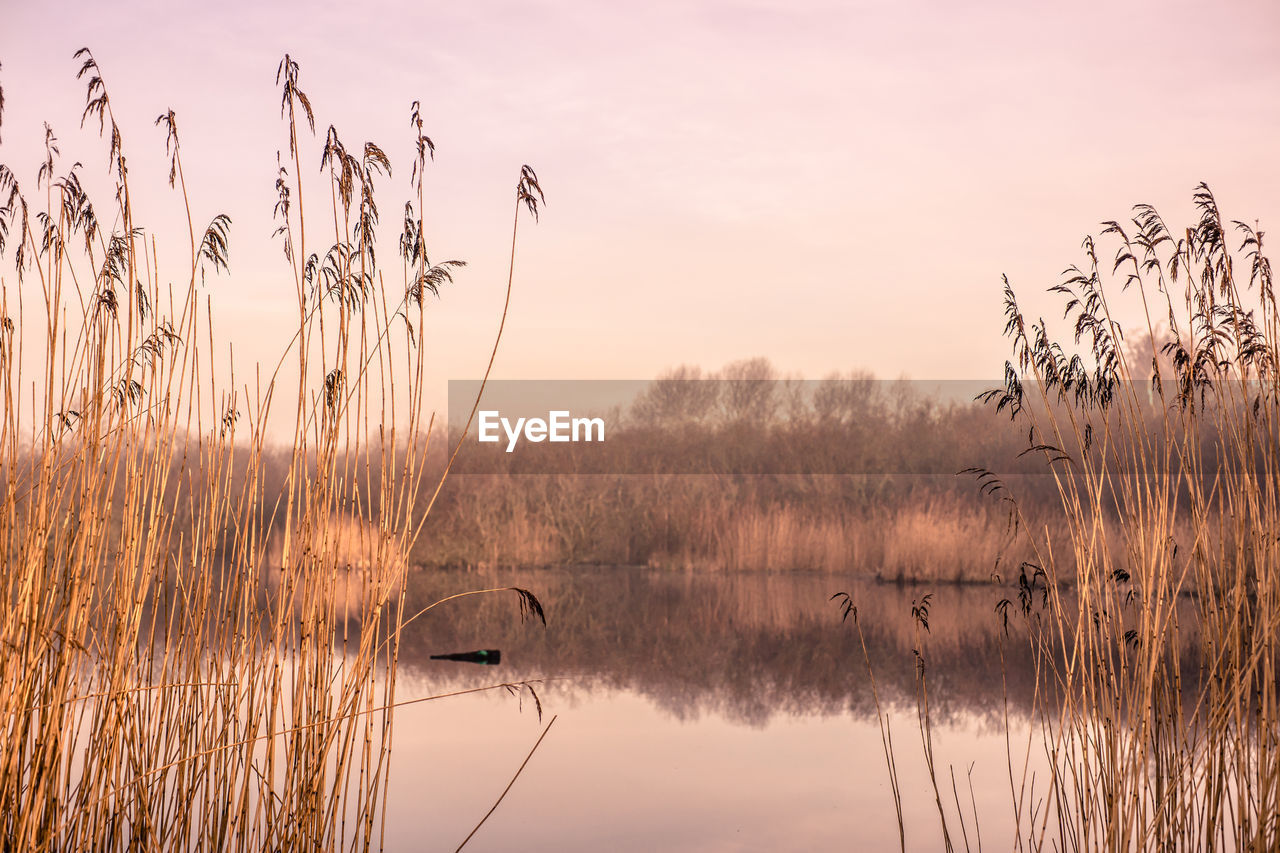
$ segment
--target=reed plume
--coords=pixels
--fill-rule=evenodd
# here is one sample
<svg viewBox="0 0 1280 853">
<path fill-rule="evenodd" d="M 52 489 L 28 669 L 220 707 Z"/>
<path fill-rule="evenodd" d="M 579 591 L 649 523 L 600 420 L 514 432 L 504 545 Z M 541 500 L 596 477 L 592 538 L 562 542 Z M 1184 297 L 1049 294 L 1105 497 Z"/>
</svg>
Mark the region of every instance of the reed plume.
<svg viewBox="0 0 1280 853">
<path fill-rule="evenodd" d="M 331 127 L 322 159 L 309 153 L 316 118 L 296 61 L 286 55 L 277 72 L 287 144 L 277 162 L 275 216 L 297 302 L 297 323 L 273 372 L 245 383 L 232 366 L 220 369 L 205 290 L 207 278 L 230 272 L 233 222 L 223 213 L 200 219 L 188 195 L 178 117 L 168 109 L 155 122 L 165 136 L 135 148 L 115 116 L 106 74 L 93 52 L 75 53 L 86 94 L 81 120 L 105 140 L 109 200 L 92 198 L 78 164 L 64 169 L 54 132 L 46 126 L 44 159 L 31 187 L 0 165 L 0 254 L 13 264 L 0 279 L 0 590 L 6 617 L 0 621 L 0 846 L 7 850 L 366 850 L 379 845 L 388 782 L 407 561 L 422 525 L 430 419 L 425 400 L 424 293 L 438 294 L 458 262 L 429 265 L 416 212 L 398 287 L 385 284 L 376 194 L 392 176 L 391 158 L 372 141 L 349 154 Z M 131 194 L 129 159 L 163 150 L 185 213 L 189 258 L 161 253 Z M 312 211 L 307 167 L 318 160 L 331 187 L 329 216 Z M 414 176 L 420 212 L 426 139 L 415 101 Z M 529 172 L 521 171 L 516 210 L 528 205 Z M 323 253 L 311 249 L 330 224 L 333 240 Z M 268 445 L 282 431 L 292 439 L 283 454 Z M 520 606 L 542 605 L 522 589 Z"/>
</svg>

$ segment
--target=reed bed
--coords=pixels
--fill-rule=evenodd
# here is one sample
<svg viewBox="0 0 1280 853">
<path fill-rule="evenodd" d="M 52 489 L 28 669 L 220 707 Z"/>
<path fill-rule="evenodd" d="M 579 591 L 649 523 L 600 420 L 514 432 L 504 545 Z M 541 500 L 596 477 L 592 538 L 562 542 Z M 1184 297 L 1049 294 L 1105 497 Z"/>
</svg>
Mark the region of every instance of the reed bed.
<svg viewBox="0 0 1280 853">
<path fill-rule="evenodd" d="M 1277 372 L 1278 319 L 1270 265 L 1257 227 L 1224 219 L 1210 190 L 1201 184 L 1193 196 L 1199 219 L 1182 231 L 1171 230 L 1153 207 L 1138 205 L 1130 223 L 1106 222 L 1101 237 L 1085 239 L 1085 263 L 1071 267 L 1054 292 L 1063 297 L 1068 338 L 1057 340 L 1052 325 L 1026 317 L 1006 280 L 1005 310 L 1014 351 L 1003 385 L 985 398 L 1019 425 L 1056 482 L 1067 547 L 1034 535 L 1035 557 L 1018 566 L 1019 595 L 997 605 L 997 619 L 1025 621 L 1036 662 L 1035 740 L 1009 744 L 1009 783 L 1018 850 L 1273 850 L 1280 847 L 1280 682 L 1276 656 L 1280 639 L 1280 376 Z M 928 600 L 922 610 L 914 604 L 920 741 L 931 771 L 944 848 L 969 847 L 962 793 L 948 789 L 944 767 L 933 768 L 929 710 Z M 974 469 L 982 491 L 1011 509 L 1015 524 L 1025 524 L 1016 494 L 999 475 Z M 1026 769 L 1035 751 L 1042 751 L 1051 773 L 1035 779 Z M 1123 340 L 1122 321 L 1135 315 L 1141 325 L 1137 343 Z M 886 760 L 894 782 L 894 749 L 886 737 Z M 858 618 L 854 599 L 844 596 L 844 614 Z M 1108 241 L 1115 254 L 1099 259 Z"/>
<path fill-rule="evenodd" d="M 1025 431 L 970 398 L 948 399 L 938 387 L 879 381 L 860 371 L 805 384 L 782 379 L 768 361 L 757 357 L 710 372 L 687 366 L 668 371 L 610 414 L 608 440 L 591 444 L 520 444 L 511 454 L 498 444 L 467 443 L 454 466 L 452 487 L 436 508 L 414 560 L 439 565 L 634 564 L 703 570 L 812 570 L 850 572 L 891 581 L 985 582 L 1009 574 L 1004 562 L 1034 557 L 1024 542 L 1010 543 L 1007 509 L 984 500 L 961 469 L 982 462 L 1019 485 L 1024 514 L 1039 526 L 1056 518 L 1054 480 L 1034 460 L 1017 457 L 1025 445 Z M 1067 532 L 1056 523 L 1051 534 L 1065 544 Z"/>
<path fill-rule="evenodd" d="M 373 142 L 349 150 L 333 127 L 316 140 L 314 108 L 288 55 L 278 69 L 284 137 L 278 168 L 275 236 L 283 249 L 282 284 L 297 295 L 297 322 L 278 362 L 245 378 L 220 362 L 203 282 L 228 270 L 232 221 L 222 214 L 203 220 L 187 193 L 177 115 L 163 112 L 137 161 L 166 155 L 170 181 L 186 212 L 182 245 L 160 252 L 130 193 L 131 136 L 117 123 L 103 70 L 87 48 L 75 54 L 86 93 L 82 122 L 100 134 L 107 152 L 106 202 L 93 196 L 79 163 L 65 167 L 53 129 L 45 127 L 45 156 L 32 185 L 0 165 L 0 398 L 0 596 L 0 848 L 7 850 L 350 850 L 378 848 L 389 778 L 400 633 L 409 620 L 401 593 L 410 554 L 440 483 L 424 476 L 430 424 L 424 401 L 423 316 L 429 297 L 448 284 L 460 263 L 429 260 L 422 231 L 423 175 L 434 149 L 415 101 L 410 112 L 413 196 L 405 202 L 398 258 L 382 253 L 376 187 L 391 180 L 391 159 Z M 542 191 L 526 166 L 516 188 L 516 205 L 536 214 Z M 277 433 L 292 437 L 282 452 L 267 445 Z"/>
<path fill-rule="evenodd" d="M 825 571 L 895 582 L 989 583 L 995 577 L 1010 583 L 1021 560 L 1034 558 L 1025 531 L 1013 536 L 1008 525 L 1008 511 L 976 496 L 967 478 L 889 478 L 858 475 L 714 476 L 698 475 L 467 474 L 455 477 L 427 525 L 413 561 L 442 566 L 646 565 L 657 568 L 706 571 Z M 1054 541 L 1069 542 L 1063 524 L 1049 526 Z M 1028 509 L 1029 514 L 1044 521 L 1044 513 Z"/>
</svg>

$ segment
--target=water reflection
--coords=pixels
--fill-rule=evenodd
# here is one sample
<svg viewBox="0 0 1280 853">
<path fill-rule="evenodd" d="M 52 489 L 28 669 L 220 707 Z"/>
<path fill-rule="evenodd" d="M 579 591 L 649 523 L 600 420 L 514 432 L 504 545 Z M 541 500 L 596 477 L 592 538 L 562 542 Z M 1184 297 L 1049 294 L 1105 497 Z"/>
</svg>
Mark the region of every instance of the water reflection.
<svg viewBox="0 0 1280 853">
<path fill-rule="evenodd" d="M 829 600 L 833 591 L 849 588 L 856 596 L 882 700 L 890 707 L 909 849 L 937 850 L 941 836 L 915 720 L 912 603 L 928 589 L 852 583 L 836 575 L 800 573 L 696 575 L 632 569 L 567 569 L 418 575 L 407 599 L 418 606 L 460 590 L 515 585 L 534 590 L 547 606 L 548 624 L 520 624 L 515 596 L 477 596 L 450 602 L 408 626 L 401 649 L 398 697 L 407 699 L 503 681 L 543 677 L 542 702 L 561 718 L 497 812 L 468 846 L 468 850 L 552 849 L 573 851 L 897 849 L 898 834 L 869 683 L 858 637 Z M 949 792 L 953 767 L 971 833 L 975 808 L 985 844 L 1009 846 L 1011 817 L 1002 676 L 1014 707 L 1029 707 L 1033 675 L 1023 642 L 1010 638 L 1001 669 L 1001 630 L 993 605 L 1005 593 L 993 587 L 935 587 L 929 633 L 923 649 L 930 672 L 936 758 Z M 531 705 L 491 692 L 408 706 L 397 712 L 393 779 L 388 804 L 387 849 L 455 849 L 504 787 L 541 730 Z M 499 667 L 431 658 L 471 648 L 501 650 Z M 1013 736 L 1025 743 L 1025 724 L 1014 713 Z"/>
<path fill-rule="evenodd" d="M 882 699 L 915 704 L 915 649 L 920 641 L 934 690 L 934 707 L 942 720 L 959 713 L 976 718 L 1003 712 L 1002 680 L 1007 683 L 1011 704 L 1025 708 L 1032 698 L 1034 675 L 1024 641 L 1005 637 L 993 605 L 1008 592 L 989 586 L 916 587 L 861 583 L 824 573 L 772 573 L 689 574 L 626 568 L 577 568 L 473 573 L 455 572 L 416 575 L 410 588 L 410 607 L 465 589 L 515 585 L 533 589 L 548 607 L 548 625 L 519 623 L 514 597 L 482 596 L 453 601 L 408 626 L 401 649 L 401 671 L 438 686 L 465 687 L 493 681 L 555 676 L 568 678 L 554 689 L 571 693 L 607 688 L 624 689 L 646 697 L 678 719 L 694 719 L 711 712 L 738 723 L 761 726 L 777 715 L 875 714 L 862 651 L 852 625 L 842 626 L 830 594 L 847 588 L 855 597 Z M 503 665 L 498 671 L 431 660 L 431 656 L 465 649 L 500 649 Z M 912 602 L 933 592 L 929 632 L 917 639 L 911 617 Z"/>
</svg>

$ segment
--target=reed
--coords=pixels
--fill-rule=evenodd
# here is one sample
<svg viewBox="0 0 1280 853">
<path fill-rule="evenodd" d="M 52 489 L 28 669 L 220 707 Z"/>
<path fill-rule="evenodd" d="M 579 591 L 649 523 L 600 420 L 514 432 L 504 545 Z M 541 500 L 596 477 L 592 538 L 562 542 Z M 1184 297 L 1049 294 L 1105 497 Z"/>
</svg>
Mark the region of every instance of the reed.
<svg viewBox="0 0 1280 853">
<path fill-rule="evenodd" d="M 638 565 L 704 571 L 825 571 L 895 582 L 989 583 L 994 576 L 1010 582 L 1020 561 L 1034 559 L 1024 530 L 1012 536 L 1006 510 L 980 498 L 958 478 L 872 478 L 860 475 L 715 476 L 695 475 L 468 474 L 454 477 L 449 494 L 437 506 L 413 557 L 415 563 L 444 566 Z M 1052 524 L 1049 529 L 1057 542 L 1069 542 L 1064 525 Z M 1046 522 L 1045 513 L 1027 508 L 1028 515 Z"/>
<path fill-rule="evenodd" d="M 1062 648 L 1047 669 L 1059 683 L 1063 700 L 1045 719 L 1046 747 L 1061 772 L 1047 794 L 1052 809 L 1027 833 L 1031 839 L 1051 834 L 1077 848 L 1274 849 L 1280 842 L 1280 753 L 1276 656 L 1280 517 L 1276 486 L 1280 481 L 1280 376 L 1277 372 L 1277 319 L 1274 288 L 1259 229 L 1223 218 L 1212 192 L 1202 183 L 1193 196 L 1200 218 L 1188 229 L 1172 232 L 1152 207 L 1140 205 L 1130 223 L 1106 222 L 1102 236 L 1116 245 L 1109 277 L 1092 239 L 1085 242 L 1086 262 L 1057 287 L 1084 358 L 1068 358 L 1040 324 L 1027 322 L 1007 288 L 1006 311 L 1017 365 L 994 399 L 1028 422 L 1039 452 L 1055 472 L 1072 537 L 1077 593 L 1068 609 L 1059 596 L 1058 557 L 1045 553 L 1048 643 Z M 1112 307 L 1118 289 L 1131 290 L 1140 304 L 1149 363 L 1127 358 Z M 1187 672 L 1183 665 L 1183 630 L 1197 637 L 1205 670 Z M 1023 379 L 1030 380 L 1041 406 L 1022 406 Z M 1189 613 L 1179 602 L 1185 590 L 1196 592 Z"/>
<path fill-rule="evenodd" d="M 1199 217 L 1190 228 L 1173 231 L 1151 206 L 1139 205 L 1130 223 L 1106 222 L 1100 238 L 1084 240 L 1085 263 L 1072 267 L 1053 291 L 1064 299 L 1069 338 L 1060 341 L 1049 324 L 1025 316 L 1009 283 L 1005 283 L 1006 330 L 1015 350 L 1002 386 L 985 397 L 1020 427 L 1056 482 L 1067 547 L 1033 535 L 1035 556 L 1019 568 L 1019 595 L 996 605 L 1000 618 L 1025 621 L 1036 662 L 1035 742 L 1008 746 L 1011 801 L 1018 850 L 1268 850 L 1280 847 L 1280 729 L 1277 645 L 1280 640 L 1280 504 L 1280 376 L 1277 372 L 1277 313 L 1271 269 L 1257 227 L 1224 219 L 1209 188 L 1201 184 L 1192 196 Z M 984 491 L 1012 509 L 1015 523 L 1025 523 L 1017 497 L 996 474 L 974 470 Z M 943 816 L 943 845 L 953 848 L 959 807 Z M 1050 778 L 1028 776 L 1030 752 L 1042 750 Z M 1138 342 L 1123 340 L 1122 321 L 1136 315 L 1141 326 Z M 1100 260 L 1101 244 L 1114 246 L 1110 260 Z M 931 727 L 922 710 L 920 729 L 927 740 Z"/>
<path fill-rule="evenodd" d="M 169 180 L 184 208 L 187 249 L 160 246 L 130 193 L 131 140 L 117 122 L 102 66 L 85 48 L 75 54 L 87 90 L 82 122 L 96 128 L 107 147 L 107 202 L 94 198 L 79 162 L 65 169 L 54 131 L 45 125 L 45 158 L 31 186 L 0 165 L 0 253 L 13 263 L 0 280 L 0 586 L 5 617 L 0 621 L 0 847 L 7 850 L 328 850 L 378 847 L 390 770 L 398 661 L 407 559 L 422 529 L 428 451 L 423 319 L 427 298 L 450 282 L 459 262 L 429 260 L 422 228 L 423 174 L 434 150 L 415 102 L 411 111 L 413 197 L 405 203 L 398 262 L 381 251 L 377 188 L 392 177 L 391 158 L 371 141 L 349 150 L 331 125 L 315 153 L 315 113 L 294 60 L 285 55 L 277 72 L 286 142 L 278 159 L 276 222 L 298 318 L 279 362 L 249 380 L 220 365 L 204 281 L 228 270 L 232 222 L 224 214 L 202 219 L 188 196 L 177 115 L 166 110 L 138 161 L 166 152 Z M 515 206 L 536 213 L 542 194 L 532 170 L 522 169 Z M 268 447 L 274 429 L 292 437 L 284 451 Z"/>
<path fill-rule="evenodd" d="M 1034 555 L 1020 542 L 1009 548 L 1008 510 L 983 499 L 957 471 L 978 461 L 997 468 L 1020 487 L 1023 513 L 1040 527 L 1057 501 L 1054 480 L 1031 459 L 1016 457 L 1025 445 L 1025 431 L 973 400 L 949 400 L 937 389 L 876 380 L 861 372 L 802 385 L 781 379 L 765 359 L 753 359 L 710 372 L 685 366 L 666 373 L 609 416 L 608 440 L 591 444 L 522 444 L 510 453 L 500 444 L 469 443 L 456 460 L 452 487 L 437 505 L 415 561 L 449 565 L 639 564 L 705 570 L 815 570 L 853 572 L 893 581 L 985 582 Z M 1052 534 L 1065 543 L 1065 531 L 1056 523 Z"/>
</svg>

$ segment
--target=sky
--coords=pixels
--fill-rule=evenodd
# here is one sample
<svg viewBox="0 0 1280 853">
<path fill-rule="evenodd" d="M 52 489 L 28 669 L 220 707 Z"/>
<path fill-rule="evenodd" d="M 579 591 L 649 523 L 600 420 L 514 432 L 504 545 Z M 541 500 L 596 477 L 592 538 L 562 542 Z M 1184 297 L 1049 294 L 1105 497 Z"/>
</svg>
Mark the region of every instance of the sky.
<svg viewBox="0 0 1280 853">
<path fill-rule="evenodd" d="M 647 378 L 683 362 L 713 369 L 737 359 L 764 355 L 786 374 L 810 379 L 860 367 L 885 378 L 976 379 L 999 376 L 1010 346 L 1002 337 L 1001 276 L 1006 273 L 1032 312 L 1060 316 L 1057 300 L 1044 295 L 1103 219 L 1124 219 L 1135 202 L 1153 202 L 1171 223 L 1192 224 L 1192 188 L 1207 181 L 1228 217 L 1268 223 L 1280 220 L 1280 179 L 1275 144 L 1280 124 L 1280 8 L 1271 3 L 778 2 L 366 2 L 24 2 L 0 0 L 0 82 L 5 94 L 0 159 L 33 186 L 47 120 L 61 140 L 64 161 L 83 160 L 86 174 L 105 175 L 105 147 L 79 121 L 84 95 L 72 52 L 89 45 L 100 63 L 124 137 L 142 220 L 180 222 L 181 205 L 165 182 L 164 134 L 152 121 L 169 107 L 177 113 L 195 220 L 231 215 L 231 271 L 206 283 L 219 332 L 232 342 L 238 363 L 275 360 L 295 316 L 292 276 L 271 233 L 276 151 L 287 145 L 274 73 L 286 51 L 300 64 L 300 85 L 317 109 L 317 135 L 302 146 L 317 170 L 324 129 L 333 123 L 350 148 L 372 139 L 389 153 L 395 170 L 381 190 L 384 220 L 396 225 L 410 190 L 409 104 L 417 98 L 438 153 L 427 174 L 426 230 L 432 255 L 470 263 L 430 309 L 431 356 L 440 380 L 480 374 L 503 306 L 516 180 L 522 163 L 536 168 L 547 198 L 540 222 L 522 222 L 510 319 L 494 376 L 541 379 Z M 180 270 L 188 250 L 181 230 L 168 256 Z"/>
</svg>

